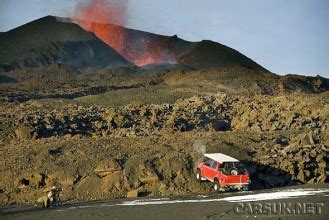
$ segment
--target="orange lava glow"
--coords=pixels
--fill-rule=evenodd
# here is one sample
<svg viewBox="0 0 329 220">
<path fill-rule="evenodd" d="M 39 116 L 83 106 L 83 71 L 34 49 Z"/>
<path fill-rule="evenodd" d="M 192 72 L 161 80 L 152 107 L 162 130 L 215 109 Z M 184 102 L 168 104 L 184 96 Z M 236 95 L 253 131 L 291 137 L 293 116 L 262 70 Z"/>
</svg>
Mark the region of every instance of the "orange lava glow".
<svg viewBox="0 0 329 220">
<path fill-rule="evenodd" d="M 134 31 L 121 27 L 126 25 L 127 11 L 127 0 L 90 0 L 87 4 L 79 5 L 76 10 L 75 17 L 71 20 L 86 30 L 92 32 L 100 39 L 114 49 L 126 59 L 137 66 L 142 66 L 157 63 L 174 63 L 174 56 L 168 46 L 170 42 L 161 39 L 161 37 L 151 37 L 145 34 L 137 34 Z"/>
</svg>

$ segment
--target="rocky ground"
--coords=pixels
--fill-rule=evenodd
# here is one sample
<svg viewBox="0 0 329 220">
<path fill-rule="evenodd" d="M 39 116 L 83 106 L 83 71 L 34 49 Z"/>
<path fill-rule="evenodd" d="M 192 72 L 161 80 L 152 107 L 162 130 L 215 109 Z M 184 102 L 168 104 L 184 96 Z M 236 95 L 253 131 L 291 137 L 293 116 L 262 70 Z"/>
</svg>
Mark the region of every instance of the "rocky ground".
<svg viewBox="0 0 329 220">
<path fill-rule="evenodd" d="M 244 161 L 251 175 L 253 189 L 260 189 L 297 184 L 309 184 L 326 182 L 329 145 L 328 138 L 328 92 L 317 95 L 247 96 L 235 95 L 230 97 L 223 93 L 215 93 L 192 96 L 191 98 L 179 99 L 173 103 L 151 104 L 132 103 L 121 108 L 117 107 L 85 106 L 78 103 L 44 99 L 32 100 L 18 104 L 9 104 L 1 107 L 1 148 L 5 156 L 2 177 L 0 183 L 2 205 L 16 203 L 33 204 L 38 196 L 43 195 L 45 190 L 55 184 L 64 188 L 63 196 L 64 200 L 87 200 L 154 195 L 182 195 L 190 193 L 207 192 L 211 190 L 210 183 L 199 184 L 194 177 L 195 165 L 202 160 L 202 152 L 223 152 Z"/>
<path fill-rule="evenodd" d="M 239 52 L 220 44 L 211 41 L 187 42 L 175 36 L 168 37 L 116 27 L 123 31 L 127 45 L 143 42 L 145 51 L 139 51 L 134 55 L 130 49 L 121 52 L 129 51 L 129 62 L 97 37 L 65 19 L 48 16 L 1 34 L 0 49 L 0 154 L 0 205 L 17 204 L 32 204 L 52 186 L 57 185 L 64 188 L 63 200 L 93 200 L 124 197 L 181 195 L 211 191 L 210 183 L 199 184 L 195 179 L 195 166 L 203 159 L 202 154 L 206 152 L 223 152 L 242 160 L 247 166 L 251 175 L 252 189 L 260 189 L 297 184 L 309 184 L 327 182 L 328 147 L 329 79 L 319 76 L 312 77 L 295 75 L 280 76 L 270 72 Z M 164 55 L 144 67 L 139 53 L 153 56 L 152 51 Z M 137 67 L 131 63 L 139 64 L 143 67 Z M 161 64 L 164 60 L 171 64 Z"/>
</svg>

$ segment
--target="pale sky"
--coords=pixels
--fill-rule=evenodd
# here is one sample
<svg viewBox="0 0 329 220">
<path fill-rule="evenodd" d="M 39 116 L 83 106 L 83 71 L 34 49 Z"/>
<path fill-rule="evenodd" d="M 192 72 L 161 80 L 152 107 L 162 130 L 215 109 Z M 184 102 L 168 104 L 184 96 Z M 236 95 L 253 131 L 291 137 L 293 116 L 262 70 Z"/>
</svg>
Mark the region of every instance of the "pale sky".
<svg viewBox="0 0 329 220">
<path fill-rule="evenodd" d="M 127 0 L 127 13 L 128 17 L 126 26 L 137 29 L 165 35 L 172 35 L 176 34 L 181 38 L 193 41 L 208 39 L 224 44 L 239 51 L 274 73 L 281 74 L 295 73 L 305 75 L 320 75 L 329 78 L 329 0 Z M 89 0 L 0 0 L 0 31 L 6 31 L 38 18 L 48 15 L 67 17 L 73 16 L 77 4 Z"/>
</svg>

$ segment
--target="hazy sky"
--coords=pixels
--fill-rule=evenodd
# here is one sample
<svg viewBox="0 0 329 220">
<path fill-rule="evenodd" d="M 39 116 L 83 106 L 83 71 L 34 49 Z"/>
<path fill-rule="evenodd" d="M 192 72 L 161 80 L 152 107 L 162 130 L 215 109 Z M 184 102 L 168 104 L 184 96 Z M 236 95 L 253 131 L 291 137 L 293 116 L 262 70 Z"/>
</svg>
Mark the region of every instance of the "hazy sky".
<svg viewBox="0 0 329 220">
<path fill-rule="evenodd" d="M 314 75 L 318 74 L 329 77 L 329 0 L 128 0 L 128 27 L 166 35 L 177 35 L 182 38 L 193 41 L 208 39 L 222 43 L 239 51 L 251 58 L 271 71 L 280 74 L 295 73 L 307 75 Z M 33 20 L 49 14 L 59 16 L 73 16 L 77 3 L 89 0 L 0 0 L 0 31 L 6 31 Z"/>
</svg>

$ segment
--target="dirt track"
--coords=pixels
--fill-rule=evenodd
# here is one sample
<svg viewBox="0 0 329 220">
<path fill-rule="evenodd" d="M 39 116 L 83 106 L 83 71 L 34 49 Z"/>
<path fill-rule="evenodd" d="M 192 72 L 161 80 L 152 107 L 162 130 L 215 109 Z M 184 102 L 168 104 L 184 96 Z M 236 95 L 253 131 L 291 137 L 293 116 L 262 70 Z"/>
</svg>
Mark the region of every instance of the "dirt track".
<svg viewBox="0 0 329 220">
<path fill-rule="evenodd" d="M 1 209 L 1 219 L 99 219 L 230 219 L 243 218 L 286 219 L 327 219 L 329 212 L 329 184 L 324 184 L 316 188 L 304 187 L 285 188 L 272 190 L 251 192 L 230 192 L 222 194 L 194 195 L 196 196 L 177 198 L 153 198 L 133 200 L 115 200 L 69 204 L 57 209 L 47 209 L 21 208 L 16 207 L 12 208 Z M 293 208 L 297 203 L 304 204 L 320 204 L 321 212 L 316 208 L 305 214 L 290 214 L 282 210 L 279 214 L 275 214 L 273 210 L 268 214 L 257 214 L 256 206 L 270 204 L 286 204 L 290 203 Z M 246 207 L 252 207 L 251 211 Z M 293 212 L 295 210 L 289 209 Z"/>
</svg>

